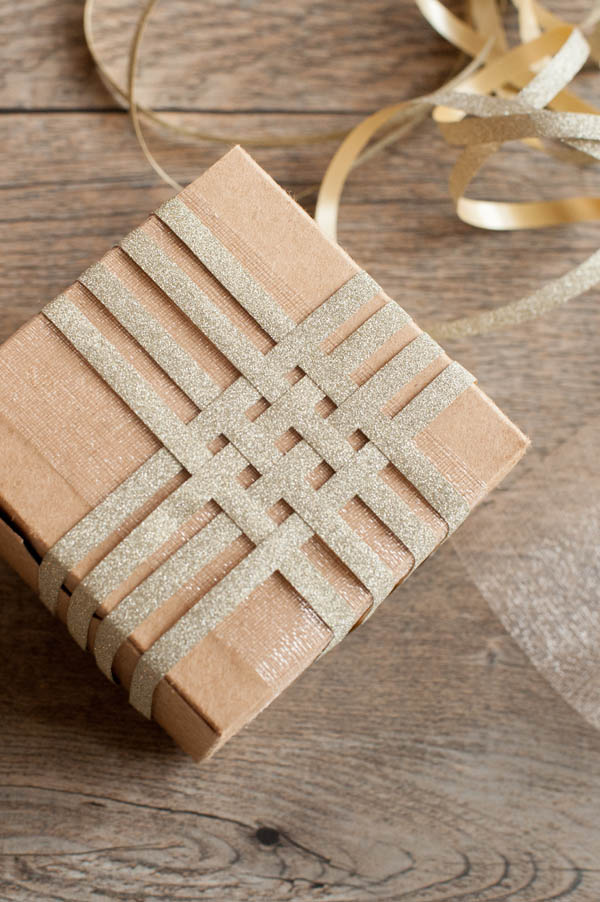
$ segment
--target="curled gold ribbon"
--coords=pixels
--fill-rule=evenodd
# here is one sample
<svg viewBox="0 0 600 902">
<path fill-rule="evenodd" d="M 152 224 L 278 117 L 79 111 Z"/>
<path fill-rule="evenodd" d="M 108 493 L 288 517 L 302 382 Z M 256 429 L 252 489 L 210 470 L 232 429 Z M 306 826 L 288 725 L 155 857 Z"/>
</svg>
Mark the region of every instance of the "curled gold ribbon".
<svg viewBox="0 0 600 902">
<path fill-rule="evenodd" d="M 283 147 L 339 140 L 348 133 L 348 129 L 340 129 L 322 133 L 308 134 L 294 134 L 286 136 L 266 135 L 259 137 L 241 134 L 224 134 L 195 129 L 175 123 L 146 105 L 138 103 L 135 98 L 136 71 L 142 39 L 149 19 L 159 0 L 147 0 L 137 23 L 130 51 L 127 85 L 123 86 L 113 78 L 102 59 L 96 43 L 93 22 L 96 0 L 85 0 L 83 16 L 84 35 L 88 50 L 105 85 L 117 100 L 129 108 L 132 118 L 141 113 L 145 118 L 169 132 L 201 141 L 228 145 L 240 143 L 249 146 Z M 182 188 L 160 167 L 159 175 L 172 185 Z M 142 147 L 147 158 L 150 152 L 147 148 Z"/>
<path fill-rule="evenodd" d="M 321 184 L 314 217 L 328 235 L 335 239 L 340 202 L 344 184 L 362 149 L 404 106 L 427 104 L 447 141 L 465 147 L 451 174 L 450 189 L 459 218 L 472 225 L 489 229 L 525 229 L 600 218 L 600 197 L 578 197 L 529 203 L 472 200 L 464 194 L 486 160 L 505 142 L 519 138 L 539 146 L 540 138 L 551 138 L 592 159 L 598 159 L 600 128 L 595 109 L 564 89 L 587 60 L 590 48 L 579 30 L 552 17 L 541 16 L 539 5 L 528 3 L 528 24 L 534 15 L 540 33 L 530 41 L 499 55 L 497 34 L 489 35 L 495 46 L 489 52 L 490 59 L 473 74 L 463 78 L 451 95 L 445 90 L 381 110 L 359 123 L 346 137 L 330 163 Z M 597 252 L 570 272 L 531 295 L 492 311 L 441 324 L 425 324 L 428 331 L 437 338 L 463 338 L 533 319 L 562 304 L 600 281 L 600 261 Z M 459 20 L 437 0 L 415 0 L 422 13 L 441 34 L 469 54 L 480 52 L 485 37 Z M 532 33 L 521 18 L 521 32 Z M 497 21 L 488 17 L 487 24 L 496 27 Z M 554 26 L 542 33 L 542 25 Z"/>
</svg>

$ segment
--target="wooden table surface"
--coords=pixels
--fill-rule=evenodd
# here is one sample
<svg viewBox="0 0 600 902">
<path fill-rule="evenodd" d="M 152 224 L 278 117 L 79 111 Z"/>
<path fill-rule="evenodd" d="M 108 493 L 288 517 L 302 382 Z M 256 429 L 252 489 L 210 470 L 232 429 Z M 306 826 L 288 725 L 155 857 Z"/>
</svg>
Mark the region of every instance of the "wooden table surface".
<svg viewBox="0 0 600 902">
<path fill-rule="evenodd" d="M 8 568 L 0 564 L 0 898 L 12 900 L 278 900 L 476 902 L 600 899 L 600 736 L 540 676 L 490 611 L 449 542 L 365 625 L 310 671 L 206 765 L 196 766 L 156 727 L 138 716 Z M 7 337 L 170 193 L 142 159 L 127 118 L 99 81 L 83 46 L 80 0 L 0 0 L 1 339 Z M 141 95 L 182 120 L 218 131 L 283 134 L 348 127 L 375 107 L 434 88 L 455 68 L 456 55 L 424 22 L 410 0 L 301 0 L 222 0 L 202 4 L 173 0 L 160 6 L 150 27 L 141 70 Z M 453 154 L 429 125 L 353 174 L 342 213 L 341 242 L 418 319 L 447 318 L 510 301 L 562 272 L 596 248 L 599 234 L 594 223 L 522 234 L 479 232 L 458 222 L 447 197 L 447 177 Z M 550 319 L 448 347 L 534 441 L 531 462 L 558 447 L 587 416 L 600 413 L 597 294 L 591 293 Z M 578 171 L 519 146 L 492 161 L 480 186 L 482 196 L 529 197 L 600 192 L 594 167 Z M 293 193 L 319 180 L 335 144 L 254 152 L 259 162 Z M 98 0 L 99 47 L 120 73 L 138 4 L 129 0 Z M 222 148 L 152 135 L 148 136 L 163 165 L 184 183 L 218 158 Z M 600 75 L 590 65 L 580 78 L 583 94 L 600 96 Z M 588 4 L 566 0 L 548 5 L 577 20 Z"/>
</svg>

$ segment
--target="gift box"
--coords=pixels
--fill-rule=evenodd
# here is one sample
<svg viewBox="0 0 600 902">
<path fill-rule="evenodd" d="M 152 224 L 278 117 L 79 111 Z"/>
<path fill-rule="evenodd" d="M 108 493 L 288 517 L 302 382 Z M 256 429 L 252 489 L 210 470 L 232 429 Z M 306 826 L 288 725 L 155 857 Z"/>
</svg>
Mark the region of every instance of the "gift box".
<svg viewBox="0 0 600 902">
<path fill-rule="evenodd" d="M 241 148 L 235 148 L 151 216 L 0 347 L 0 551 L 110 677 L 123 686 L 137 710 L 159 722 L 180 745 L 197 759 L 205 758 L 255 716 L 317 658 L 363 621 L 462 521 L 523 455 L 528 441 L 477 386 L 473 376 L 454 361 L 341 248 L 324 237 L 315 223 Z"/>
</svg>

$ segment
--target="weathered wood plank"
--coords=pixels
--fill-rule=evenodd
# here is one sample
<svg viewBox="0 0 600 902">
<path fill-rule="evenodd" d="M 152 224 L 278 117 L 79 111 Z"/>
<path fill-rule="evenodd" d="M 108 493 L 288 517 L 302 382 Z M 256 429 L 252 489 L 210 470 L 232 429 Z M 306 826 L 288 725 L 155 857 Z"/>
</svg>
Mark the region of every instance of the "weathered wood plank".
<svg viewBox="0 0 600 902">
<path fill-rule="evenodd" d="M 160 107 L 201 110 L 364 111 L 435 88 L 456 63 L 457 52 L 431 30 L 411 0 L 349 0 L 345 3 L 325 4 L 312 0 L 281 2 L 274 0 L 208 0 L 202 3 L 173 0 L 156 8 L 145 36 L 140 71 L 140 97 Z M 0 107 L 30 109 L 107 108 L 115 105 L 91 70 L 82 35 L 82 0 L 22 0 L 17 4 L 4 0 L 0 5 Z M 112 75 L 124 82 L 128 49 L 143 0 L 96 0 L 95 28 L 99 50 Z M 582 19 L 590 5 L 584 0 L 549 0 L 545 6 L 574 23 Z M 463 0 L 448 0 L 447 5 L 461 14 Z"/>
<path fill-rule="evenodd" d="M 148 27 L 140 70 L 140 96 L 161 107 L 210 110 L 370 110 L 374 103 L 392 103 L 400 92 L 410 94 L 432 89 L 456 60 L 456 52 L 434 35 L 410 0 L 394 3 L 388 0 L 352 1 L 334 6 L 309 0 L 285 4 L 272 0 L 192 4 L 182 0 L 159 4 Z M 82 41 L 82 0 L 25 0 L 17 5 L 5 1 L 0 8 L 4 25 L 0 32 L 0 106 L 15 108 L 99 108 L 115 105 L 94 76 L 90 78 L 90 65 Z M 99 49 L 112 74 L 124 83 L 128 48 L 141 4 L 138 0 L 97 0 L 95 19 Z M 422 65 L 423 53 L 433 53 L 430 70 Z"/>
<path fill-rule="evenodd" d="M 398 899 L 406 892 L 409 900 L 500 899 L 511 889 L 516 900 L 545 900 L 560 892 L 575 900 L 597 899 L 597 805 L 600 740 L 528 666 L 466 580 L 449 546 L 412 580 L 412 585 L 340 649 L 310 671 L 261 718 L 205 767 L 194 767 L 161 732 L 138 717 L 16 580 L 3 571 L 2 608 L 9 629 L 2 630 L 0 670 L 9 693 L 2 698 L 3 752 L 0 761 L 3 820 L 0 892 L 13 899 L 319 899 L 329 900 Z"/>
</svg>

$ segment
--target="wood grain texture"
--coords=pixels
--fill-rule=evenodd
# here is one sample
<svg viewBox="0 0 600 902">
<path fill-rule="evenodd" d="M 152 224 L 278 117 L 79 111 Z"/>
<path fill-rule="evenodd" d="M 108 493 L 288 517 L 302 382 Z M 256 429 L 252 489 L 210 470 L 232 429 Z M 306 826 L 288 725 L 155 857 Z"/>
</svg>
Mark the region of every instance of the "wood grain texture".
<svg viewBox="0 0 600 902">
<path fill-rule="evenodd" d="M 0 900 L 205 900 L 363 902 L 369 899 L 413 902 L 596 901 L 600 898 L 600 737 L 539 676 L 488 609 L 449 542 L 363 627 L 302 677 L 272 707 L 205 766 L 194 766 L 157 727 L 140 718 L 13 574 L 0 564 Z M 147 170 L 128 123 L 99 83 L 81 46 L 80 1 L 3 0 L 0 4 L 1 247 L 0 338 L 5 338 L 171 192 Z M 359 112 L 438 84 L 453 66 L 453 55 L 420 19 L 409 0 L 338 3 L 290 2 L 192 4 L 177 0 L 160 8 L 149 36 L 149 52 L 172 10 L 174 53 L 142 68 L 145 95 L 190 122 L 221 129 L 290 132 L 351 126 Z M 597 228 L 592 224 L 525 234 L 482 233 L 456 222 L 445 185 L 452 157 L 431 127 L 423 127 L 409 142 L 389 150 L 353 174 L 342 213 L 341 242 L 420 321 L 463 314 L 517 297 L 566 269 L 597 247 Z M 596 292 L 526 328 L 448 347 L 535 442 L 533 455 L 546 456 L 588 415 L 600 413 L 600 344 Z M 576 171 L 518 148 L 492 161 L 477 189 L 484 197 L 599 192 L 596 170 Z M 256 159 L 293 193 L 319 180 L 332 147 L 255 151 Z M 150 136 L 161 162 L 181 181 L 190 180 L 219 156 L 219 149 Z M 113 24 L 98 33 L 118 69 L 133 19 L 132 4 L 99 0 L 99 14 L 110 10 Z M 600 76 L 590 69 L 580 78 L 586 95 L 600 94 Z M 587 6 L 579 0 L 550 7 L 575 19 Z"/>
</svg>

